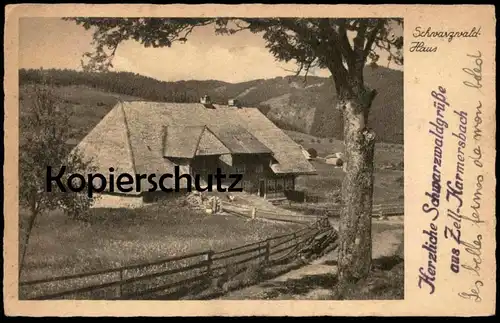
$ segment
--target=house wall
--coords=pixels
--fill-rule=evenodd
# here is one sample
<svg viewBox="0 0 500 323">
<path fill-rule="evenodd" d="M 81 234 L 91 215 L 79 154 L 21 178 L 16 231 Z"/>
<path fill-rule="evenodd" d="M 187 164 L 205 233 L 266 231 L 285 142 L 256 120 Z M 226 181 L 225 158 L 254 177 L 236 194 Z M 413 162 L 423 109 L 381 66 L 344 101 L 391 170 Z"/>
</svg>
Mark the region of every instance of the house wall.
<svg viewBox="0 0 500 323">
<path fill-rule="evenodd" d="M 185 196 L 189 193 L 187 189 L 180 189 L 179 192 L 171 191 L 173 192 L 165 192 L 161 191 L 151 192 L 144 192 L 142 193 L 143 201 L 144 204 L 149 204 L 158 202 L 166 200 L 176 199 L 180 197 Z"/>
<path fill-rule="evenodd" d="M 268 199 L 281 198 L 285 198 L 285 190 L 295 190 L 295 175 L 285 175 L 279 176 L 275 175 L 266 177 L 265 182 L 265 198 Z"/>
<path fill-rule="evenodd" d="M 223 180 L 223 184 L 230 185 L 235 181 L 229 178 L 229 174 L 243 174 L 242 181 L 235 186 L 237 188 L 243 188 L 244 191 L 254 194 L 260 195 L 266 198 L 285 198 L 285 190 L 295 190 L 295 176 L 291 174 L 283 175 L 275 175 L 269 167 L 271 158 L 269 155 L 248 154 L 236 155 L 230 155 L 230 158 L 220 158 L 223 156 L 204 156 L 196 157 L 192 162 L 193 175 L 205 172 L 206 175 L 216 175 L 217 168 L 221 168 L 221 172 L 227 176 L 226 180 Z M 265 183 L 263 194 L 261 194 L 261 182 Z M 216 179 L 213 177 L 213 184 L 216 185 Z"/>
<path fill-rule="evenodd" d="M 176 199 L 189 193 L 186 189 L 181 189 L 180 192 L 165 192 L 161 191 L 151 192 L 144 192 L 140 195 L 108 194 L 99 194 L 93 193 L 96 198 L 94 204 L 91 208 L 125 208 L 129 209 L 138 208 L 145 206 L 152 203 L 156 203 L 163 200 Z"/>
<path fill-rule="evenodd" d="M 192 160 L 192 175 L 199 174 L 203 176 L 215 175 L 218 167 L 221 169 L 221 173 L 226 175 L 226 179 L 221 180 L 223 185 L 231 185 L 235 180 L 229 177 L 230 174 L 243 174 L 243 179 L 234 188 L 242 188 L 247 191 L 252 192 L 256 192 L 258 188 L 258 180 L 264 176 L 265 170 L 269 163 L 269 156 L 255 155 L 248 154 L 240 155 L 207 156 L 199 156 Z M 216 178 L 213 176 L 213 184 L 216 185 Z"/>
<path fill-rule="evenodd" d="M 142 196 L 138 195 L 129 195 L 107 194 L 98 194 L 94 193 L 94 203 L 91 208 L 138 208 L 143 206 L 144 202 Z"/>
<path fill-rule="evenodd" d="M 266 155 L 237 155 L 233 157 L 233 165 L 231 168 L 226 170 L 228 174 L 242 174 L 243 176 L 242 181 L 235 187 L 241 188 L 245 191 L 251 193 L 258 193 L 259 189 L 259 183 L 261 179 L 265 179 L 269 170 L 269 166 L 270 156 Z M 232 181 L 232 179 L 228 181 Z"/>
<path fill-rule="evenodd" d="M 191 160 L 191 175 L 193 176 L 197 174 L 204 176 L 211 174 L 215 175 L 218 167 L 219 167 L 219 156 L 216 155 L 212 156 L 198 156 Z"/>
</svg>

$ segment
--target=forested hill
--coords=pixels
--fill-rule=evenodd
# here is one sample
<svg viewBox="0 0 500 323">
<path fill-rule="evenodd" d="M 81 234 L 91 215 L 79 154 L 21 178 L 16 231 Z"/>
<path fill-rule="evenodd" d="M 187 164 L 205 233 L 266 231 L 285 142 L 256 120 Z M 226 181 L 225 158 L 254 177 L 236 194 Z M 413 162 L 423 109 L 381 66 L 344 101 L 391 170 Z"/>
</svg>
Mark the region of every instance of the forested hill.
<svg viewBox="0 0 500 323">
<path fill-rule="evenodd" d="M 195 80 L 167 82 L 128 72 L 87 73 L 65 69 L 31 70 L 21 69 L 19 73 L 21 89 L 24 85 L 39 83 L 44 79 L 57 87 L 79 87 L 92 88 L 98 91 L 115 93 L 147 100 L 169 102 L 197 102 L 202 95 L 209 95 L 215 103 L 224 104 L 228 99 L 236 98 L 245 106 L 257 107 L 279 126 L 284 129 L 299 131 L 321 137 L 334 137 L 342 140 L 342 121 L 339 111 L 334 109 L 336 97 L 331 79 L 309 76 L 304 84 L 303 79 L 291 76 L 268 79 L 261 79 L 238 83 L 231 83 L 215 80 Z M 376 132 L 380 141 L 402 143 L 403 137 L 403 72 L 380 67 L 375 69 L 367 68 L 365 72 L 365 82 L 378 90 L 378 95 L 373 105 L 369 124 Z M 102 106 L 103 109 L 112 108 Z"/>
</svg>

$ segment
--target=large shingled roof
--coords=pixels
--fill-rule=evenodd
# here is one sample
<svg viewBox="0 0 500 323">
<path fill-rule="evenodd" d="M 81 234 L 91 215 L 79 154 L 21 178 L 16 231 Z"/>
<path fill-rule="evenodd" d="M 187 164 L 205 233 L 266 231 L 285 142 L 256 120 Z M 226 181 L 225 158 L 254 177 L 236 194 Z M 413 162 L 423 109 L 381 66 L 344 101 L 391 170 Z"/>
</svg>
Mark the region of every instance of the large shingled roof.
<svg viewBox="0 0 500 323">
<path fill-rule="evenodd" d="M 202 103 L 167 103 L 140 101 L 127 101 L 118 103 L 101 121 L 76 147 L 86 156 L 93 159 L 93 163 L 102 174 L 107 174 L 109 167 L 115 167 L 115 173 L 126 172 L 130 174 L 173 173 L 175 158 L 191 158 L 195 155 L 262 153 L 270 153 L 278 163 L 273 169 L 276 173 L 315 174 L 315 170 L 305 157 L 300 146 L 296 143 L 257 109 L 214 105 L 215 109 L 207 109 Z M 180 165 L 180 172 L 188 172 L 188 165 Z"/>
<path fill-rule="evenodd" d="M 204 131 L 205 127 L 203 126 L 183 126 L 172 125 L 164 127 L 164 141 L 163 145 L 164 149 L 163 157 L 182 158 L 193 158 L 197 150 L 200 138 Z"/>
</svg>

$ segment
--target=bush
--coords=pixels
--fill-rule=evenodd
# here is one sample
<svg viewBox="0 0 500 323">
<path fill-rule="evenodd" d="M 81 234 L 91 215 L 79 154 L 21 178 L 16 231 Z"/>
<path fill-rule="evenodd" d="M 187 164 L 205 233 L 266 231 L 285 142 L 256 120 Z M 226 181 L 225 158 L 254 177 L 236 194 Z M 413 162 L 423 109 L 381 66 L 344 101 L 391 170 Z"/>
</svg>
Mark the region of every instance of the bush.
<svg viewBox="0 0 500 323">
<path fill-rule="evenodd" d="M 336 166 L 341 167 L 343 166 L 343 160 L 339 158 L 338 158 L 336 162 Z"/>
<path fill-rule="evenodd" d="M 333 143 L 334 142 L 333 138 L 330 138 L 329 141 L 329 143 Z"/>
<path fill-rule="evenodd" d="M 319 139 L 318 138 L 317 143 L 321 143 L 321 139 Z"/>
<path fill-rule="evenodd" d="M 313 148 L 309 148 L 307 151 L 311 157 L 312 158 L 317 158 L 318 154 L 316 150 Z"/>
<path fill-rule="evenodd" d="M 313 137 L 311 140 L 311 143 L 314 143 L 315 141 L 315 139 Z"/>
</svg>

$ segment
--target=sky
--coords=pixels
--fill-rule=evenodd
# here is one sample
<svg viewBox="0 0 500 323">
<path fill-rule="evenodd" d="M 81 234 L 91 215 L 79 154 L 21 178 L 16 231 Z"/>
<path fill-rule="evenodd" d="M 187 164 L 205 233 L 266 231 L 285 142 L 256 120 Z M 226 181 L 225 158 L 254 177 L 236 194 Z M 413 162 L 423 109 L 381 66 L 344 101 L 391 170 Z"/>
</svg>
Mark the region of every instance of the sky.
<svg viewBox="0 0 500 323">
<path fill-rule="evenodd" d="M 136 73 L 164 81 L 195 80 L 217 80 L 235 83 L 257 79 L 264 79 L 290 75 L 296 68 L 296 64 L 279 62 L 269 53 L 261 36 L 245 30 L 230 36 L 215 35 L 211 26 L 197 28 L 190 34 L 186 43 L 175 43 L 169 48 L 145 48 L 137 42 L 129 41 L 120 44 L 113 60 L 114 70 Z M 19 22 L 19 68 L 53 68 L 81 70 L 80 62 L 83 52 L 92 51 L 92 30 L 86 31 L 83 27 L 59 18 L 47 18 L 21 18 Z M 310 75 L 329 77 L 329 70 L 318 69 L 310 72 Z M 385 55 L 381 55 L 379 64 L 385 66 L 387 62 Z"/>
</svg>

